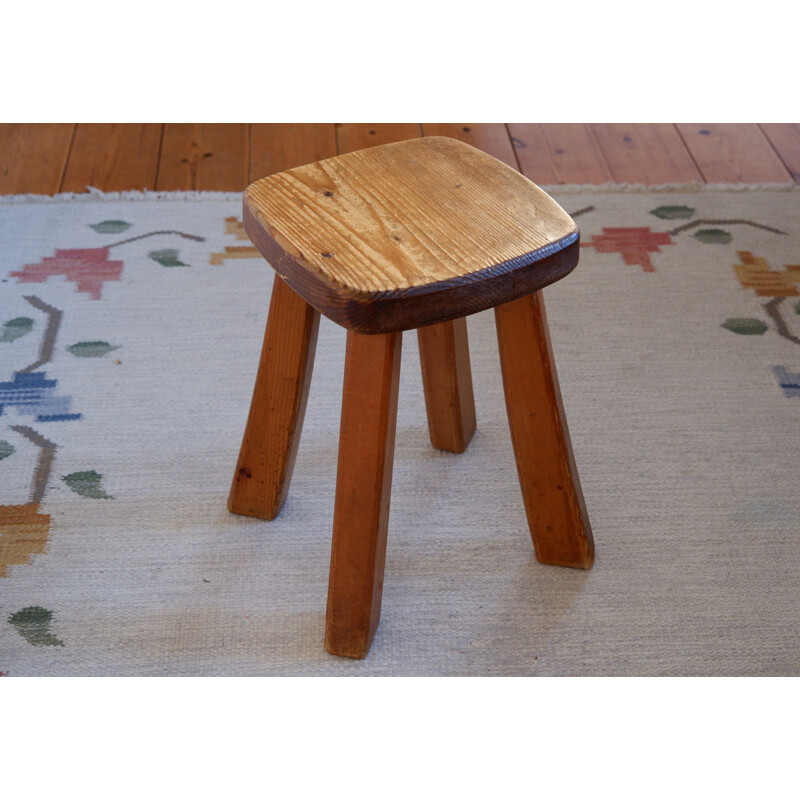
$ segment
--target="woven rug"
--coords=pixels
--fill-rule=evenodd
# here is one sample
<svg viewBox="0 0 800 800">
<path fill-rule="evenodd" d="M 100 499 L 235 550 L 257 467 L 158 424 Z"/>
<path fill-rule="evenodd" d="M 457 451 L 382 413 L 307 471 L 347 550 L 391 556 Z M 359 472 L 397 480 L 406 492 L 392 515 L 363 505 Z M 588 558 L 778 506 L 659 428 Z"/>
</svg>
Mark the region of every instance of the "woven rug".
<svg viewBox="0 0 800 800">
<path fill-rule="evenodd" d="M 287 505 L 273 523 L 228 514 L 226 498 L 252 391 L 273 275 L 246 239 L 237 195 L 141 195 L 3 199 L 0 211 L 0 673 L 7 676 L 134 675 L 800 675 L 800 193 L 794 189 L 555 187 L 550 190 L 582 228 L 582 260 L 574 274 L 544 292 L 573 444 L 597 545 L 597 563 L 589 573 L 540 565 L 533 556 L 508 433 L 491 311 L 468 320 L 479 429 L 466 454 L 437 453 L 429 445 L 415 335 L 405 335 L 382 622 L 365 661 L 334 658 L 322 649 L 345 333 L 323 318 L 305 426 Z"/>
</svg>

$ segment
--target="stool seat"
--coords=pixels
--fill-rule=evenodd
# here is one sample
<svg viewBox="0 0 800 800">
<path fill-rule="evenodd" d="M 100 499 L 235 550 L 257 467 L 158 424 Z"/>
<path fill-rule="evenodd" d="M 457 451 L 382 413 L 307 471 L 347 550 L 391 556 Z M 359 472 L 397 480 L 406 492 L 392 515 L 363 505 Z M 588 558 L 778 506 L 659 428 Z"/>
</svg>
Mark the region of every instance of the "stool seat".
<svg viewBox="0 0 800 800">
<path fill-rule="evenodd" d="M 553 199 L 513 168 L 468 145 L 446 137 L 428 137 L 360 150 L 275 174 L 249 185 L 244 196 L 244 225 L 252 241 L 286 283 L 309 304 L 340 325 L 360 333 L 376 334 L 400 331 L 456 319 L 526 296 L 567 275 L 578 262 L 579 234 L 575 223 Z"/>
</svg>

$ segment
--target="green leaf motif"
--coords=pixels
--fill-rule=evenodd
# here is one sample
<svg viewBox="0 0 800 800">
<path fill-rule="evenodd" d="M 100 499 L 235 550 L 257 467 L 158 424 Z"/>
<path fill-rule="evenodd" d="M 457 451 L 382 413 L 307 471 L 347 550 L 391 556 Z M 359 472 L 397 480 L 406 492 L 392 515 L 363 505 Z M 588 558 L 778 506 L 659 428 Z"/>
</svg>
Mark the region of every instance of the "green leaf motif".
<svg viewBox="0 0 800 800">
<path fill-rule="evenodd" d="M 179 260 L 178 255 L 178 250 L 174 249 L 165 249 L 161 250 L 148 252 L 149 257 L 160 264 L 165 267 L 185 267 L 190 266 Z"/>
<path fill-rule="evenodd" d="M 113 497 L 105 493 L 102 487 L 103 476 L 92 469 L 88 471 L 75 472 L 65 476 L 62 479 L 73 491 L 82 496 L 93 499 L 113 499 Z"/>
<path fill-rule="evenodd" d="M 798 301 L 794 306 L 794 310 L 796 314 L 800 314 L 800 301 Z"/>
<path fill-rule="evenodd" d="M 49 630 L 54 612 L 39 606 L 31 606 L 22 609 L 8 617 L 8 622 L 15 627 L 20 635 L 30 644 L 36 646 L 64 646 L 63 642 L 54 636 Z"/>
<path fill-rule="evenodd" d="M 106 220 L 102 222 L 90 225 L 88 226 L 98 233 L 105 234 L 115 234 L 125 231 L 131 227 L 131 223 L 120 220 Z"/>
<path fill-rule="evenodd" d="M 762 335 L 768 330 L 768 326 L 761 320 L 754 318 L 730 318 L 720 325 L 730 331 L 742 335 Z"/>
<path fill-rule="evenodd" d="M 9 442 L 4 440 L 0 440 L 0 460 L 10 456 L 15 452 L 15 447 Z"/>
<path fill-rule="evenodd" d="M 730 233 L 720 229 L 701 229 L 694 234 L 694 238 L 705 244 L 727 244 L 731 242 L 733 237 Z"/>
<path fill-rule="evenodd" d="M 3 326 L 2 333 L 0 337 L 0 342 L 11 342 L 27 334 L 33 329 L 34 325 L 33 319 L 25 317 L 19 317 L 7 321 Z"/>
<path fill-rule="evenodd" d="M 678 205 L 664 205 L 652 210 L 648 213 L 662 219 L 672 220 L 677 219 L 687 219 L 692 217 L 695 213 L 695 209 L 686 206 Z"/>
<path fill-rule="evenodd" d="M 96 358 L 101 357 L 114 350 L 118 349 L 120 346 L 114 346 L 107 342 L 103 341 L 85 341 L 72 344 L 66 348 L 70 353 L 77 357 L 86 358 Z"/>
</svg>

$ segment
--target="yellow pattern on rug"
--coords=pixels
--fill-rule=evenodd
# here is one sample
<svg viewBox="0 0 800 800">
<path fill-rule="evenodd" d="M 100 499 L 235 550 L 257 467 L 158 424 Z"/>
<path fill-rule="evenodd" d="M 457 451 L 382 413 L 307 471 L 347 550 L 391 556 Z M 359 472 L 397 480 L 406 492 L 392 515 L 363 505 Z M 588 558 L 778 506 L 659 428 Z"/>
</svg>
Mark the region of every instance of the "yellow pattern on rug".
<svg viewBox="0 0 800 800">
<path fill-rule="evenodd" d="M 743 288 L 753 288 L 758 296 L 772 297 L 785 296 L 799 296 L 800 292 L 796 286 L 800 281 L 800 265 L 787 265 L 784 271 L 770 270 L 769 266 L 764 258 L 755 256 L 750 251 L 739 251 L 738 255 L 743 262 L 735 266 L 737 276 Z"/>
</svg>

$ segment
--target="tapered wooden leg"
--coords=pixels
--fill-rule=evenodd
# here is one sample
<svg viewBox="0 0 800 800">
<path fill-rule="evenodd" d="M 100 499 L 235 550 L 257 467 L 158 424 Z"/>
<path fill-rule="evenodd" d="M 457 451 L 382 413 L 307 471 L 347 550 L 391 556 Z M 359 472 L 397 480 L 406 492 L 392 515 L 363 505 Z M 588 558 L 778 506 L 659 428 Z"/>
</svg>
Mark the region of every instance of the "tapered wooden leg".
<svg viewBox="0 0 800 800">
<path fill-rule="evenodd" d="M 495 308 L 500 357 L 510 430 L 525 507 L 537 558 L 542 563 L 588 569 L 593 565 L 594 543 L 571 446 L 553 355 L 543 300 L 540 291 Z"/>
<path fill-rule="evenodd" d="M 431 443 L 435 448 L 460 454 L 466 449 L 476 429 L 476 420 L 468 344 L 466 318 L 424 327 L 417 330 L 423 383 Z"/>
<path fill-rule="evenodd" d="M 276 274 L 274 278 L 271 301 L 259 367 L 238 461 L 229 496 L 228 507 L 231 512 L 268 519 L 275 518 L 285 502 L 299 442 L 311 378 L 319 323 L 319 313 L 298 295 Z"/>
<path fill-rule="evenodd" d="M 325 647 L 331 654 L 359 658 L 366 656 L 379 621 L 383 583 L 397 410 L 402 334 L 364 335 L 348 331 L 346 354 L 328 602 Z"/>
</svg>

